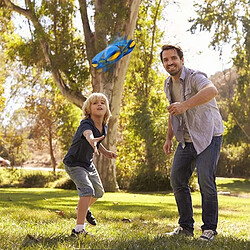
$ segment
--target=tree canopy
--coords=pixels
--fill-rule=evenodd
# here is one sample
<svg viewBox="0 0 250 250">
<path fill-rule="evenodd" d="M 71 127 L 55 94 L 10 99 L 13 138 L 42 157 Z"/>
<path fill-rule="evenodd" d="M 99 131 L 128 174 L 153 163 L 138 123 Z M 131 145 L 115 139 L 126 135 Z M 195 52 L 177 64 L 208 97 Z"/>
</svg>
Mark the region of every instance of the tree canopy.
<svg viewBox="0 0 250 250">
<path fill-rule="evenodd" d="M 103 1 L 102 0 L 92 1 L 80 0 L 77 2 L 73 0 L 68 1 L 58 0 L 49 1 L 45 0 L 39 1 L 33 1 L 29 0 L 16 2 L 8 0 L 3 0 L 1 3 L 1 31 L 6 39 L 3 41 L 9 60 L 16 61 L 20 61 L 25 70 L 31 70 L 30 82 L 35 81 L 35 71 L 39 70 L 44 71 L 52 75 L 55 83 L 63 96 L 80 108 L 89 92 L 103 92 L 108 98 L 110 103 L 112 115 L 109 126 L 109 132 L 108 139 L 106 143 L 109 148 L 115 150 L 117 134 L 117 130 L 120 107 L 123 89 L 123 84 L 130 56 L 129 55 L 119 61 L 116 68 L 109 74 L 103 74 L 99 72 L 91 66 L 91 61 L 95 54 L 104 49 L 116 34 L 126 35 L 132 38 L 137 18 L 141 0 L 124 0 L 115 2 L 111 0 Z M 100 173 L 106 190 L 117 190 L 117 186 L 115 172 L 115 164 L 111 160 L 101 159 L 97 159 Z M 80 13 L 84 38 L 83 40 L 74 26 L 74 17 L 78 10 Z M 17 34 L 15 24 L 13 20 L 18 17 L 22 17 L 23 22 L 19 24 L 19 35 Z M 29 31 L 29 36 L 23 37 L 22 30 Z M 11 26 L 11 29 L 6 29 L 6 26 Z"/>
<path fill-rule="evenodd" d="M 238 77 L 236 90 L 232 99 L 229 103 L 229 119 L 226 125 L 228 133 L 226 135 L 227 141 L 236 143 L 239 141 L 249 142 L 250 138 L 250 123 L 249 112 L 250 90 L 249 86 L 250 80 L 250 33 L 249 10 L 249 0 L 204 0 L 196 3 L 195 6 L 198 17 L 190 20 L 193 23 L 190 29 L 191 32 L 196 32 L 198 28 L 201 31 L 209 31 L 212 35 L 211 46 L 220 50 L 223 57 L 223 46 L 226 42 L 232 44 L 232 55 L 233 63 L 237 70 L 239 77 Z"/>
<path fill-rule="evenodd" d="M 163 17 L 162 11 L 170 1 L 154 0 L 123 0 L 119 1 L 107 0 L 86 1 L 42 0 L 22 0 L 18 1 L 2 0 L 0 4 L 0 44 L 1 52 L 0 95 L 0 112 L 4 109 L 5 97 L 2 96 L 5 87 L 13 104 L 17 100 L 21 100 L 24 105 L 14 113 L 10 122 L 5 128 L 1 123 L 0 144 L 0 152 L 10 155 L 13 162 L 18 163 L 27 157 L 24 145 L 27 129 L 38 132 L 28 134 L 44 141 L 47 136 L 47 147 L 53 150 L 54 137 L 59 142 L 63 153 L 67 150 L 81 118 L 81 105 L 91 92 L 102 92 L 108 97 L 112 114 L 109 124 L 108 136 L 104 142 L 106 147 L 114 151 L 118 148 L 119 157 L 116 162 L 96 156 L 95 162 L 104 184 L 106 191 L 114 191 L 118 189 L 116 177 L 117 171 L 119 185 L 123 188 L 131 188 L 139 190 L 159 190 L 169 185 L 169 171 L 172 158 L 163 154 L 162 148 L 167 130 L 166 100 L 163 90 L 164 75 L 159 71 L 159 52 L 164 33 L 160 23 Z M 223 77 L 223 86 L 219 86 L 221 93 L 220 103 L 226 129 L 224 144 L 245 145 L 237 151 L 246 156 L 249 139 L 249 65 L 249 17 L 247 1 L 216 0 L 196 2 L 197 18 L 192 18 L 190 32 L 205 31 L 212 33 L 211 47 L 220 50 L 223 57 L 223 45 L 231 42 L 234 67 L 222 73 L 219 77 Z M 127 35 L 135 40 L 136 46 L 132 53 L 121 59 L 112 70 L 104 74 L 95 69 L 91 64 L 92 58 L 106 47 L 117 35 Z M 232 161 L 228 160 L 232 150 L 225 147 L 228 167 Z M 233 173 L 231 168 L 228 172 Z M 76 15 L 78 22 L 76 26 Z M 51 159 L 53 164 L 53 153 Z"/>
</svg>

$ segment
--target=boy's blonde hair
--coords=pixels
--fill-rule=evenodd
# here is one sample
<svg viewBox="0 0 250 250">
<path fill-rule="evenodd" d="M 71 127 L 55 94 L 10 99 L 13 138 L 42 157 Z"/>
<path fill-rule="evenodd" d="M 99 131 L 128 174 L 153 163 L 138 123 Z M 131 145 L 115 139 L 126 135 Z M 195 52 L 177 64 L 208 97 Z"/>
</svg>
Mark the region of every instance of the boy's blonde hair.
<svg viewBox="0 0 250 250">
<path fill-rule="evenodd" d="M 109 106 L 108 100 L 106 96 L 104 94 L 100 93 L 92 93 L 87 99 L 84 103 L 82 108 L 83 114 L 83 119 L 91 118 L 90 117 L 90 108 L 91 104 L 100 99 L 104 100 L 107 110 L 104 116 L 104 120 L 103 121 L 104 125 L 107 125 L 110 117 L 111 117 L 111 112 Z"/>
</svg>

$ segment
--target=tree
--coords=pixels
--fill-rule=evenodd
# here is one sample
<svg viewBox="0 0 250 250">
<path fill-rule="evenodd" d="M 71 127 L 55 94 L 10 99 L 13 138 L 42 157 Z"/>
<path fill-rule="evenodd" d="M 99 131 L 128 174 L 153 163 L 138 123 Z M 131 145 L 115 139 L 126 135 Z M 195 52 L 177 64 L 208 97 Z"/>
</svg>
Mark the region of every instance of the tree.
<svg viewBox="0 0 250 250">
<path fill-rule="evenodd" d="M 0 69 L 1 67 L 0 76 L 0 114 L 1 114 L 4 108 L 5 100 L 7 99 L 3 96 L 4 92 L 4 88 L 3 85 L 5 81 L 6 76 L 5 75 L 5 66 L 2 60 L 0 62 Z M 0 57 L 3 58 L 4 56 L 1 50 L 0 55 Z"/>
<path fill-rule="evenodd" d="M 26 104 L 25 108 L 31 116 L 34 122 L 31 126 L 31 136 L 34 140 L 36 145 L 38 149 L 48 148 L 49 153 L 52 167 L 55 175 L 57 163 L 55 157 L 55 151 L 57 139 L 57 118 L 56 113 L 60 108 L 62 103 L 56 102 L 54 96 L 51 96 L 56 93 L 48 89 L 47 90 L 48 86 L 45 85 L 43 89 L 40 89 L 39 95 L 32 95 L 26 100 Z"/>
<path fill-rule="evenodd" d="M 6 78 L 5 73 L 5 69 L 3 61 L 0 61 L 0 66 L 2 70 L 0 72 L 0 125 L 1 131 L 3 131 L 3 128 L 2 123 L 3 117 L 2 117 L 5 104 L 6 99 L 3 95 L 4 93 L 4 89 L 3 85 L 5 81 Z M 4 145 L 3 138 L 4 134 L 1 133 L 3 132 L 0 132 L 0 144 L 2 147 L 3 149 Z M 0 57 L 3 58 L 4 54 L 3 56 L 2 50 L 0 53 Z M 0 148 L 0 156 L 2 155 L 2 151 Z"/>
<path fill-rule="evenodd" d="M 12 137 L 13 135 L 12 131 L 7 131 L 5 127 L 4 126 L 4 112 L 6 100 L 6 97 L 4 96 L 5 90 L 4 85 L 8 76 L 11 71 L 12 67 L 6 67 L 5 60 L 6 56 L 3 50 L 3 45 L 2 47 L 3 41 L 3 36 L 0 36 L 0 59 L 1 57 L 0 64 L 0 69 L 1 67 L 0 76 L 0 156 L 1 156 L 7 159 L 11 156 L 9 151 L 8 150 L 10 147 L 9 143 L 11 135 Z M 7 20 L 8 18 L 7 17 L 4 21 L 3 19 L 3 25 L 0 25 L 0 29 L 3 33 L 6 31 L 11 29 L 11 28 L 8 24 Z M 0 13 L 2 14 L 5 12 L 0 8 Z M 1 1 L 0 3 L 0 7 L 1 7 Z"/>
<path fill-rule="evenodd" d="M 87 0 L 79 0 L 80 11 L 85 40 L 84 44 L 80 38 L 75 36 L 75 31 L 73 27 L 73 17 L 75 13 L 76 7 L 73 0 L 65 1 L 61 0 L 45 1 L 35 1 L 27 0 L 18 6 L 9 0 L 4 0 L 3 7 L 21 15 L 26 18 L 26 24 L 29 28 L 31 32 L 31 39 L 21 39 L 18 44 L 13 45 L 12 51 L 19 52 L 18 57 L 29 67 L 42 67 L 52 74 L 55 82 L 62 94 L 71 102 L 80 108 L 87 97 L 82 94 L 88 82 L 88 69 L 92 77 L 91 82 L 93 91 L 106 94 L 110 102 L 112 117 L 109 124 L 109 135 L 106 142 L 107 146 L 113 150 L 115 150 L 117 134 L 117 128 L 123 88 L 123 83 L 129 60 L 130 54 L 121 60 L 113 71 L 106 75 L 95 70 L 91 65 L 91 59 L 100 51 L 105 48 L 110 41 L 110 39 L 120 32 L 131 37 L 132 37 L 138 15 L 138 11 L 141 0 L 123 0 L 119 1 L 107 0 L 106 1 L 98 0 L 93 3 L 92 1 L 87 4 Z M 115 162 L 99 157 L 97 165 L 106 190 L 111 191 L 117 190 Z M 91 28 L 89 9 L 94 9 L 94 18 L 93 31 Z M 12 59 L 15 60 L 17 53 L 12 53 Z M 90 66 L 87 65 L 84 55 L 85 54 Z"/>
<path fill-rule="evenodd" d="M 166 126 L 167 122 L 166 107 L 167 103 L 163 89 L 164 75 L 159 72 L 158 66 L 160 62 L 159 53 L 160 43 L 163 36 L 163 33 L 159 27 L 159 22 L 161 18 L 163 6 L 161 0 L 154 2 L 145 0 L 139 11 L 139 18 L 137 22 L 135 34 L 135 40 L 137 45 L 134 50 L 126 78 L 122 109 L 121 114 L 120 132 L 122 136 L 121 142 L 118 145 L 119 151 L 124 155 L 118 162 L 118 181 L 123 188 L 128 188 L 139 191 L 149 191 L 166 190 L 169 186 L 168 157 L 166 157 L 162 149 L 166 135 Z"/>
<path fill-rule="evenodd" d="M 13 166 L 22 166 L 23 162 L 28 158 L 29 154 L 28 146 L 27 143 L 27 139 L 28 131 L 26 128 L 22 128 L 23 123 L 28 121 L 27 117 L 28 117 L 27 113 L 25 109 L 19 108 L 21 109 L 16 110 L 13 114 L 10 121 L 7 126 L 4 126 L 4 147 L 8 155 L 8 158 L 11 162 Z"/>
<path fill-rule="evenodd" d="M 212 47 L 219 49 L 223 54 L 223 43 L 232 43 L 232 50 L 233 62 L 239 76 L 237 80 L 237 87 L 233 98 L 228 107 L 229 111 L 229 122 L 226 124 L 228 131 L 227 135 L 237 133 L 237 141 L 234 140 L 230 142 L 236 143 L 241 141 L 245 142 L 249 142 L 250 138 L 250 121 L 249 112 L 250 90 L 249 86 L 250 78 L 250 34 L 249 11 L 249 0 L 206 0 L 195 4 L 196 10 L 198 17 L 190 20 L 192 23 L 191 32 L 195 32 L 199 27 L 201 31 L 210 31 L 213 35 L 211 43 Z"/>
<path fill-rule="evenodd" d="M 34 139 L 38 149 L 47 149 L 50 156 L 51 163 L 53 170 L 55 175 L 56 166 L 59 164 L 56 161 L 55 155 L 59 150 L 59 145 L 62 150 L 64 154 L 68 149 L 72 142 L 72 134 L 74 134 L 79 124 L 80 119 L 82 116 L 80 110 L 76 108 L 73 104 L 69 102 L 64 98 L 56 87 L 53 83 L 51 78 L 45 80 L 44 84 L 41 84 L 34 89 L 32 94 L 26 99 L 26 103 L 25 108 L 28 112 L 32 121 L 30 125 L 30 132 L 32 139 Z"/>
</svg>

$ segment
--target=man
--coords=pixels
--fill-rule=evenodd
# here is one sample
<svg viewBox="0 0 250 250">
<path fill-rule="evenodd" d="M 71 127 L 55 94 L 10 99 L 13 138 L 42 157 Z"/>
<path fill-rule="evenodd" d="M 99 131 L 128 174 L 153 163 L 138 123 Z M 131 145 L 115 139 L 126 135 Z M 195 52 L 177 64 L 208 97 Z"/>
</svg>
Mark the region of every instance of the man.
<svg viewBox="0 0 250 250">
<path fill-rule="evenodd" d="M 217 95 L 217 90 L 213 84 L 204 73 L 189 69 L 184 66 L 184 62 L 183 53 L 180 47 L 169 45 L 163 45 L 160 55 L 164 67 L 170 75 L 165 81 L 164 91 L 170 104 L 167 108 L 169 114 L 169 118 L 167 136 L 163 149 L 167 155 L 171 153 L 172 141 L 174 135 L 179 143 L 175 153 L 171 171 L 170 180 L 177 204 L 179 215 L 179 227 L 167 235 L 180 235 L 193 236 L 194 225 L 192 203 L 189 185 L 189 180 L 194 170 L 195 162 L 197 169 L 198 179 L 202 200 L 202 235 L 198 238 L 201 240 L 212 241 L 217 233 L 216 231 L 218 219 L 218 205 L 216 184 L 215 182 L 216 168 L 218 161 L 222 142 L 223 126 L 222 119 L 220 114 L 214 97 Z"/>
</svg>

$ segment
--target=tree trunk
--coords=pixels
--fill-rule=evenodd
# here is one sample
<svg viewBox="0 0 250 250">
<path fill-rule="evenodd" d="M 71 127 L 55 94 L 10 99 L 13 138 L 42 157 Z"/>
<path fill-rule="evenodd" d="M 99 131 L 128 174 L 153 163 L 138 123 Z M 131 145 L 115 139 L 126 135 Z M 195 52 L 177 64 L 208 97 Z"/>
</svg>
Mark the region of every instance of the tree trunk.
<svg viewBox="0 0 250 250">
<path fill-rule="evenodd" d="M 49 131 L 49 138 L 48 136 L 49 144 L 49 150 L 51 162 L 53 170 L 54 175 L 55 175 L 56 169 L 56 160 L 54 155 L 53 144 L 52 128 L 50 126 Z"/>
<path fill-rule="evenodd" d="M 107 140 L 105 144 L 106 147 L 111 150 L 116 151 L 116 147 L 118 126 L 118 122 L 122 97 L 123 91 L 123 86 L 128 65 L 131 54 L 129 54 L 120 61 L 116 66 L 113 77 L 114 81 L 113 83 L 107 84 L 104 87 L 104 93 L 109 97 L 112 116 L 109 122 L 108 136 Z M 103 156 L 99 161 L 99 166 L 97 166 L 100 174 L 103 181 L 104 187 L 106 191 L 118 191 L 118 185 L 116 179 L 116 168 L 115 161 L 113 160 L 104 159 Z M 139 10 L 140 0 L 133 0 L 130 9 L 130 17 L 127 24 L 126 29 L 126 34 L 131 38 L 134 31 Z"/>
<path fill-rule="evenodd" d="M 93 92 L 103 92 L 108 98 L 110 105 L 112 116 L 109 122 L 108 131 L 108 135 L 103 144 L 108 150 L 116 151 L 117 132 L 120 109 L 123 91 L 123 85 L 131 53 L 120 60 L 116 65 L 114 71 L 107 74 L 105 74 L 98 72 L 91 66 Z M 106 45 L 106 35 L 105 30 L 101 29 L 99 25 L 101 20 L 98 21 L 98 12 L 95 21 L 96 21 L 95 25 L 96 29 L 94 34 L 90 30 L 90 26 L 85 23 L 89 21 L 86 14 L 86 2 L 82 0 L 79 0 L 80 7 L 87 49 L 87 55 L 90 65 L 93 57 L 93 50 L 95 50 L 95 54 L 101 51 Z M 114 160 L 107 159 L 101 155 L 95 157 L 95 163 L 106 191 L 116 191 L 119 189 L 116 178 L 116 166 Z M 120 21 L 119 24 L 120 32 L 124 32 L 129 38 L 132 38 L 138 15 L 141 0 L 127 0 L 128 7 L 128 19 Z M 102 11 L 102 6 L 104 2 L 96 0 L 96 11 Z M 93 49 L 93 37 L 94 35 L 95 47 Z"/>
</svg>

